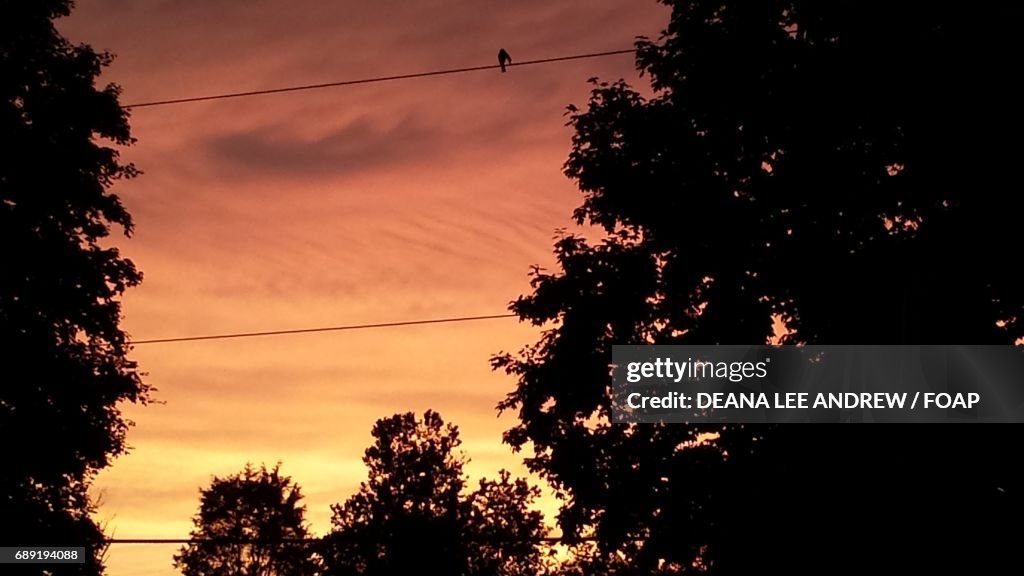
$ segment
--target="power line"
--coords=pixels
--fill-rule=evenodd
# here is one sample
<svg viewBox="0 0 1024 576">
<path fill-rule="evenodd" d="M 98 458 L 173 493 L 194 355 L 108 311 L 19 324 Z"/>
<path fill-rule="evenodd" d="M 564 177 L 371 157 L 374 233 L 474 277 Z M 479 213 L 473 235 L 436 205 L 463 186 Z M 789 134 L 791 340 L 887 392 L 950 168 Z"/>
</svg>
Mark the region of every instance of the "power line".
<svg viewBox="0 0 1024 576">
<path fill-rule="evenodd" d="M 462 322 L 507 318 L 518 315 L 509 312 L 508 314 L 458 317 L 363 324 L 295 329 L 265 331 L 177 337 L 137 340 L 129 341 L 133 345 L 229 339 L 265 336 L 271 336 L 366 329 Z"/>
<path fill-rule="evenodd" d="M 347 539 L 344 534 L 336 534 L 321 538 L 304 538 L 244 539 L 218 538 L 114 538 L 105 539 L 102 543 L 111 545 L 132 544 L 152 545 L 157 544 L 217 544 L 221 545 L 244 544 L 262 544 L 281 543 L 304 544 L 320 544 L 331 538 Z M 543 536 L 530 538 L 482 538 L 470 539 L 475 542 L 524 542 L 549 543 L 596 542 L 599 538 L 593 537 L 581 537 L 573 539 L 568 539 L 558 536 Z"/>
<path fill-rule="evenodd" d="M 434 76 L 447 75 L 495 69 L 500 68 L 500 64 L 440 70 L 389 76 L 367 78 L 354 80 L 345 80 L 326 83 L 304 85 L 249 91 L 144 102 L 126 105 L 125 108 L 139 108 L 217 100 L 291 92 L 392 81 Z M 620 50 L 572 55 L 525 61 L 506 65 L 510 67 L 533 65 L 634 53 L 635 49 Z"/>
</svg>

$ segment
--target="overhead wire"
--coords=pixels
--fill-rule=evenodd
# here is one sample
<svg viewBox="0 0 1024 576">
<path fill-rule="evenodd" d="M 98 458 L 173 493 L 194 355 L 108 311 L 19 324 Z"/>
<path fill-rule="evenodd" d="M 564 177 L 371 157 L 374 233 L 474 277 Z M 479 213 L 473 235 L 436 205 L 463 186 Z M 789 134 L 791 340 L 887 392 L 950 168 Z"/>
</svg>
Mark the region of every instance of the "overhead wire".
<svg viewBox="0 0 1024 576">
<path fill-rule="evenodd" d="M 105 539 L 102 543 L 111 545 L 128 544 L 219 544 L 223 545 L 242 544 L 292 543 L 299 544 L 317 544 L 325 542 L 325 538 L 309 537 L 311 538 L 281 538 L 267 539 L 245 538 L 144 538 L 113 538 Z M 481 538 L 472 541 L 491 542 L 521 542 L 554 543 L 568 542 L 571 540 L 558 536 L 542 536 L 538 537 L 513 539 L 499 538 Z M 570 541 L 597 541 L 596 537 L 580 537 Z M 337 537 L 337 535 L 332 535 L 328 537 Z"/>
<path fill-rule="evenodd" d="M 141 102 L 123 106 L 130 109 L 210 101 L 321 89 L 410 79 L 473 72 L 501 68 L 500 64 L 447 69 L 359 79 L 346 80 L 237 92 Z M 636 48 L 562 56 L 524 61 L 505 65 L 509 67 L 521 67 L 526 66 L 635 53 Z"/>
<path fill-rule="evenodd" d="M 133 345 L 156 344 L 182 342 L 216 340 L 285 335 L 381 328 L 463 322 L 487 320 L 513 317 L 518 315 L 511 313 L 502 314 L 414 320 L 348 325 L 262 331 L 174 337 L 133 340 L 128 341 Z"/>
</svg>

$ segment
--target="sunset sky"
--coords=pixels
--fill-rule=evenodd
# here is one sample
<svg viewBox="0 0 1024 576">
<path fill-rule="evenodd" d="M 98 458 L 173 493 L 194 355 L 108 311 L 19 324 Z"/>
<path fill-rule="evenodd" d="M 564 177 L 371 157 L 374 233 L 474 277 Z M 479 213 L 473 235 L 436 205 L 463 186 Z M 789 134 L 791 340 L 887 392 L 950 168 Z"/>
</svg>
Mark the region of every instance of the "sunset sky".
<svg viewBox="0 0 1024 576">
<path fill-rule="evenodd" d="M 145 174 L 115 187 L 136 221 L 136 234 L 116 242 L 144 273 L 144 284 L 126 294 L 124 327 L 135 340 L 183 336 L 495 314 L 527 290 L 530 265 L 550 265 L 553 231 L 567 226 L 581 195 L 561 173 L 572 136 L 563 116 L 567 103 L 585 104 L 590 76 L 639 82 L 631 55 L 550 64 L 268 96 L 138 109 L 130 117 L 137 144 L 124 152 Z M 514 424 L 514 414 L 498 418 L 494 406 L 514 385 L 514 379 L 489 370 L 489 356 L 534 342 L 538 332 L 510 318 L 468 323 L 200 342 L 139 345 L 133 353 L 163 403 L 125 411 L 137 424 L 128 437 L 133 450 L 100 475 L 94 493 L 102 501 L 98 518 L 115 538 L 187 538 L 199 493 L 213 477 L 238 472 L 247 462 L 275 464 L 302 486 L 314 534 L 329 529 L 329 504 L 347 499 L 365 476 L 361 458 L 374 420 L 398 412 L 434 409 L 461 427 L 473 480 L 506 467 L 522 474 L 521 458 L 501 443 L 501 432 Z M 75 13 L 59 26 L 71 39 L 118 55 L 101 80 L 121 84 L 127 103 L 494 64 L 501 46 L 517 61 L 629 48 L 636 35 L 656 36 L 667 21 L 667 9 L 653 1 L 370 1 L 366 2 L 216 0 L 79 0 Z M 112 576 L 170 575 L 175 546 L 120 545 L 109 550 L 108 571 Z"/>
</svg>

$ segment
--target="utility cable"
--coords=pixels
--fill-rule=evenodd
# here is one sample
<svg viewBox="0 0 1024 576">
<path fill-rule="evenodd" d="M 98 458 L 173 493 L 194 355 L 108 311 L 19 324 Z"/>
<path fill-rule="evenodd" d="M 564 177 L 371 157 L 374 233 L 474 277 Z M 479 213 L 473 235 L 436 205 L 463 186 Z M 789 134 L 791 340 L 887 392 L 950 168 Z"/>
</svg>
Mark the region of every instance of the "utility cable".
<svg viewBox="0 0 1024 576">
<path fill-rule="evenodd" d="M 249 91 L 170 99 L 129 104 L 123 107 L 130 109 L 199 102 L 311 90 L 418 78 L 465 73 L 500 68 L 500 64 L 468 67 L 359 79 L 337 81 L 325 83 L 292 86 Z M 509 67 L 518 67 L 593 58 L 635 53 L 635 49 L 619 50 L 555 57 L 526 61 L 505 65 Z"/>
<path fill-rule="evenodd" d="M 130 344 L 135 345 L 231 339 L 266 336 L 286 335 L 379 328 L 465 322 L 514 317 L 515 313 L 502 314 L 415 320 L 321 327 L 250 332 L 228 333 L 222 334 L 131 340 Z"/>
</svg>

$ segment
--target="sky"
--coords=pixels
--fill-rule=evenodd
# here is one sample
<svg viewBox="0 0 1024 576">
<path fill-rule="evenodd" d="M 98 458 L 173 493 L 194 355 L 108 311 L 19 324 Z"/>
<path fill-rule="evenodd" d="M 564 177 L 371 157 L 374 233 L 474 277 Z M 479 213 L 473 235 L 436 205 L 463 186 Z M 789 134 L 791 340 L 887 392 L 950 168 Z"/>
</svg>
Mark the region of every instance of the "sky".
<svg viewBox="0 0 1024 576">
<path fill-rule="evenodd" d="M 144 174 L 114 187 L 135 219 L 135 235 L 114 242 L 144 272 L 143 284 L 125 294 L 123 327 L 134 340 L 170 337 L 498 314 L 528 289 L 530 265 L 552 266 L 552 238 L 559 227 L 573 229 L 570 215 L 583 197 L 560 171 L 571 146 L 565 106 L 586 104 L 591 76 L 643 85 L 629 55 L 569 62 L 266 96 L 136 109 L 130 117 L 136 144 L 123 152 Z M 97 518 L 114 538 L 187 538 L 201 489 L 214 477 L 237 473 L 247 462 L 276 464 L 303 488 L 309 523 L 317 536 L 329 530 L 330 504 L 346 500 L 366 476 L 362 458 L 374 420 L 400 412 L 434 409 L 461 429 L 471 479 L 494 475 L 503 467 L 525 475 L 519 456 L 501 443 L 501 433 L 515 424 L 515 414 L 498 415 L 494 407 L 516 384 L 511 377 L 491 371 L 488 359 L 537 341 L 538 330 L 511 319 L 217 341 L 138 345 L 133 353 L 160 403 L 124 409 L 136 424 L 127 437 L 132 450 L 99 475 L 93 492 L 100 503 Z M 653 1 L 462 0 L 343 2 L 300 0 L 78 0 L 74 14 L 58 24 L 68 38 L 117 55 L 100 80 L 121 85 L 123 104 L 493 64 L 501 46 L 517 61 L 629 48 L 637 35 L 657 36 L 667 21 L 667 8 Z M 110 576 L 170 576 L 175 545 L 117 545 L 108 550 L 107 565 Z M 541 506 L 550 514 L 558 504 L 548 495 Z"/>
</svg>

